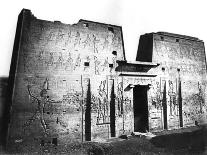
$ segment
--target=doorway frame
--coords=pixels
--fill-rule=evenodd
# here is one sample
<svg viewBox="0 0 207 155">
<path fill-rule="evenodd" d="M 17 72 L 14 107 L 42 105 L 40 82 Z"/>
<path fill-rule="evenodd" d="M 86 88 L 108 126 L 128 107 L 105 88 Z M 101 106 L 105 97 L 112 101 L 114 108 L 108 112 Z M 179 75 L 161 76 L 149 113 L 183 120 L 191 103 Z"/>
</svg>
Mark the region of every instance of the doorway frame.
<svg viewBox="0 0 207 155">
<path fill-rule="evenodd" d="M 133 85 L 133 109 L 134 123 L 134 128 L 133 126 L 134 132 L 136 132 L 135 129 L 135 91 L 136 87 L 138 90 L 138 87 L 143 87 L 140 89 L 146 89 L 144 90 L 146 93 L 146 100 L 145 98 L 146 102 L 146 106 L 145 104 L 146 108 L 146 113 L 147 111 L 146 115 L 147 115 L 146 117 L 147 119 L 145 123 L 146 123 L 145 128 L 146 128 L 144 132 L 146 132 L 146 129 L 148 132 L 150 128 L 149 119 L 149 106 L 148 95 L 148 91 L 150 88 L 151 84 L 142 85 L 138 84 L 137 85 Z M 140 132 L 139 130 L 138 132 Z"/>
</svg>

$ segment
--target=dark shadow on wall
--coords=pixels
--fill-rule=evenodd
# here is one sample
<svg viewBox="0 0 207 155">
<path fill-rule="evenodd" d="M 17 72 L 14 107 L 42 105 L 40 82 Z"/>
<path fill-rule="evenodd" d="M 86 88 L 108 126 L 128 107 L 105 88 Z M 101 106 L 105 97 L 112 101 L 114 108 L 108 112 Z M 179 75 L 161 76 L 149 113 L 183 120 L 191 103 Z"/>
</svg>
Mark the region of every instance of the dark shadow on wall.
<svg viewBox="0 0 207 155">
<path fill-rule="evenodd" d="M 85 112 L 85 140 L 87 141 L 91 141 L 91 92 L 90 79 L 88 79 L 88 87 L 87 91 L 86 104 L 85 109 L 86 107 Z"/>
<path fill-rule="evenodd" d="M 113 80 L 111 93 L 110 96 L 111 100 L 110 98 L 110 123 L 111 137 L 115 137 L 116 135 L 116 131 L 115 133 L 116 128 L 115 123 L 115 99 L 114 84 L 114 80 Z"/>
<path fill-rule="evenodd" d="M 7 81 L 8 84 L 6 89 L 5 104 L 3 112 L 2 125 L 3 123 L 2 129 L 3 133 L 1 133 L 5 136 L 1 137 L 1 144 L 3 144 L 4 149 L 6 146 L 7 134 L 10 118 L 10 110 L 12 102 L 12 97 L 13 93 L 14 83 L 17 66 L 18 53 L 21 45 L 20 43 L 20 39 L 22 34 L 22 30 L 24 27 L 23 23 L 25 19 L 26 20 L 30 20 L 27 18 L 30 18 L 31 15 L 29 10 L 25 9 L 23 9 L 19 15 L 18 18 L 15 38 L 14 42 L 13 49 L 12 57 L 10 66 L 9 77 Z M 29 12 L 29 14 L 25 15 L 25 12 Z"/>
<path fill-rule="evenodd" d="M 5 146 L 5 142 L 7 130 L 5 127 L 5 110 L 7 107 L 5 106 L 7 106 L 6 102 L 7 90 L 8 81 L 8 77 L 0 77 L 0 146 Z"/>
</svg>

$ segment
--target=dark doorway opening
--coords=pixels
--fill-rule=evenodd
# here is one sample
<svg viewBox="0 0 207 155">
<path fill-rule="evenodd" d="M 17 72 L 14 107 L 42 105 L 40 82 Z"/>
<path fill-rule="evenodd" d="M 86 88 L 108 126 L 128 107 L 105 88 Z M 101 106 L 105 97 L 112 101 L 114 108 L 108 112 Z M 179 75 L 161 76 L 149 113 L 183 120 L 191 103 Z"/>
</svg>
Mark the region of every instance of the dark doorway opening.
<svg viewBox="0 0 207 155">
<path fill-rule="evenodd" d="M 148 115 L 148 101 L 147 97 L 148 85 L 136 85 L 133 90 L 134 106 L 134 131 L 137 132 L 146 132 L 146 130 L 149 130 Z"/>
</svg>

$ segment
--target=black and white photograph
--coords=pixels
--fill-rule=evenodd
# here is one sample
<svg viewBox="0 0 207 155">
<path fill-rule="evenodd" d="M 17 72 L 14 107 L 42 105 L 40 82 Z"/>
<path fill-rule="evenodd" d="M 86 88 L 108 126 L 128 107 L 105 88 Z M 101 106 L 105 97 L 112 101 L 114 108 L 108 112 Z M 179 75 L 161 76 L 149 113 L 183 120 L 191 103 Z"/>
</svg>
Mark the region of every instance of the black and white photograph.
<svg viewBox="0 0 207 155">
<path fill-rule="evenodd" d="M 84 155 L 207 155 L 207 65 L 206 61 L 207 31 L 207 2 L 203 0 L 116 0 L 26 0 L 8 0 L 0 2 L 0 109 L 0 154 L 24 154 L 51 155 L 55 154 Z"/>
</svg>

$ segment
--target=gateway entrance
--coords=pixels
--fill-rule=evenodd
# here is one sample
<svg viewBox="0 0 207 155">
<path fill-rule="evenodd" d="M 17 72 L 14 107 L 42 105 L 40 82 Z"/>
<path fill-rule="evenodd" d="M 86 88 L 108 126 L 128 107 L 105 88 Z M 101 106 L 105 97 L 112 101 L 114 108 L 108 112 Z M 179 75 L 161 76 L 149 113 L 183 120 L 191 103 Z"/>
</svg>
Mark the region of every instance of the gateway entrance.
<svg viewBox="0 0 207 155">
<path fill-rule="evenodd" d="M 149 130 L 148 115 L 148 101 L 147 97 L 148 85 L 136 85 L 133 90 L 133 94 L 134 110 L 134 131 L 137 132 L 146 132 L 146 130 Z"/>
</svg>

